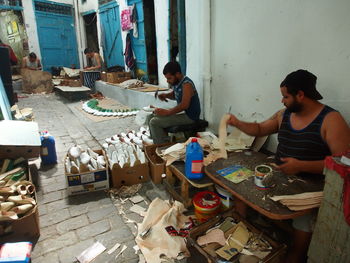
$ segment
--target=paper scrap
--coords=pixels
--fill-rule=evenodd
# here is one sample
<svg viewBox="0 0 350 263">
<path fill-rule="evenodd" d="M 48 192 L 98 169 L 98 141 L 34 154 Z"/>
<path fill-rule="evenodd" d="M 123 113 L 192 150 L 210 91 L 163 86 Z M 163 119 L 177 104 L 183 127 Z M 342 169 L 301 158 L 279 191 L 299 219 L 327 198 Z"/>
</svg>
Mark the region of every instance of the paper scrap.
<svg viewBox="0 0 350 263">
<path fill-rule="evenodd" d="M 133 203 L 136 204 L 141 202 L 145 200 L 144 199 L 142 196 L 138 195 L 134 196 L 128 199 Z"/>
<path fill-rule="evenodd" d="M 135 250 L 135 254 L 138 254 L 138 251 L 141 249 L 137 246 L 139 245 L 136 245 L 132 248 Z"/>
<path fill-rule="evenodd" d="M 141 207 L 142 206 L 135 204 L 137 205 L 133 205 L 129 210 L 142 216 L 145 216 L 145 212 L 146 214 L 145 208 Z"/>
<path fill-rule="evenodd" d="M 121 244 L 117 243 L 106 253 L 111 254 L 120 247 Z"/>
<path fill-rule="evenodd" d="M 115 259 L 117 259 L 127 248 L 126 244 L 125 246 L 124 244 L 120 252 L 116 255 Z"/>
<path fill-rule="evenodd" d="M 83 251 L 80 255 L 76 257 L 79 262 L 82 263 L 88 263 L 92 261 L 93 260 L 106 249 L 100 242 L 96 242 L 91 246 Z"/>
</svg>

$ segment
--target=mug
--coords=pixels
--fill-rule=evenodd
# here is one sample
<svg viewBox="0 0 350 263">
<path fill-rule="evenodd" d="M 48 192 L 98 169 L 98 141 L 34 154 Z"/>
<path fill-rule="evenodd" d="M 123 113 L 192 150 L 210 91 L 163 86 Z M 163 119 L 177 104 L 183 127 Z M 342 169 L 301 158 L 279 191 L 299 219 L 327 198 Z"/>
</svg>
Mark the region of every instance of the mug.
<svg viewBox="0 0 350 263">
<path fill-rule="evenodd" d="M 270 180 L 266 180 L 271 177 L 273 171 L 271 167 L 267 165 L 259 165 L 255 167 L 255 175 L 254 179 L 255 185 L 261 188 L 265 189 L 270 187 L 268 181 L 272 181 Z"/>
</svg>

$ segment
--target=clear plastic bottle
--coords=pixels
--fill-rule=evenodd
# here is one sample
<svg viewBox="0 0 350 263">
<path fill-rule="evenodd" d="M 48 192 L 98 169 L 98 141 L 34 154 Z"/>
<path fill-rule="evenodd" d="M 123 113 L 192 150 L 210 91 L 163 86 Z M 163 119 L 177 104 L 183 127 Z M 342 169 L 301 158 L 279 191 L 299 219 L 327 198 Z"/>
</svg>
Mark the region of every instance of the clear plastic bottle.
<svg viewBox="0 0 350 263">
<path fill-rule="evenodd" d="M 201 179 L 203 176 L 203 150 L 200 145 L 197 141 L 197 138 L 193 138 L 191 142 L 187 145 L 186 149 L 185 170 L 185 174 L 187 178 L 192 180 L 195 179 Z"/>
</svg>

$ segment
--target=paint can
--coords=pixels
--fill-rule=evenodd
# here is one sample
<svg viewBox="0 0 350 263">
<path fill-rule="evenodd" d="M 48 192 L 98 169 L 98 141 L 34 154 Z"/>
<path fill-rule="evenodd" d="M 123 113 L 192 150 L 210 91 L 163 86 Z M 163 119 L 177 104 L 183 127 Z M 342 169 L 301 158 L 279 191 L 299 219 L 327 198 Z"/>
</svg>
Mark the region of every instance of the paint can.
<svg viewBox="0 0 350 263">
<path fill-rule="evenodd" d="M 201 222 L 205 222 L 211 218 L 215 216 L 220 212 L 221 202 L 220 198 L 216 193 L 209 191 L 204 191 L 196 194 L 193 198 L 193 203 L 195 210 L 195 215 L 198 221 Z"/>
<path fill-rule="evenodd" d="M 271 167 L 267 165 L 259 165 L 255 167 L 255 174 L 254 181 L 256 186 L 261 189 L 266 189 L 270 187 L 271 186 L 270 182 L 271 182 L 270 178 L 271 179 L 273 172 L 273 171 Z"/>
<path fill-rule="evenodd" d="M 233 197 L 231 193 L 230 193 L 225 189 L 218 185 L 215 185 L 215 188 L 221 200 L 222 205 L 224 210 L 226 210 L 232 207 L 233 205 Z"/>
</svg>

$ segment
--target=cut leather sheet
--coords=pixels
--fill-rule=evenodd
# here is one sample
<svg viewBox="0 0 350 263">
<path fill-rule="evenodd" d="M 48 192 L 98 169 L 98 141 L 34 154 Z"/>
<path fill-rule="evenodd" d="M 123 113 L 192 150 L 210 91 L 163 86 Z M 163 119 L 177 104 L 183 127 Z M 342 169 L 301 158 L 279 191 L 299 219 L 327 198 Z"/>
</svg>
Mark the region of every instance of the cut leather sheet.
<svg viewBox="0 0 350 263">
<path fill-rule="evenodd" d="M 323 192 L 309 192 L 307 193 L 292 195 L 277 196 L 269 197 L 274 201 L 278 201 L 282 204 L 288 207 L 290 210 L 297 211 L 308 209 L 315 208 L 320 206 L 323 198 Z"/>
<path fill-rule="evenodd" d="M 147 262 L 158 263 L 163 262 L 162 255 L 170 259 L 175 259 L 182 255 L 189 256 L 189 253 L 186 247 L 185 240 L 183 237 L 177 236 L 170 236 L 166 230 L 166 227 L 171 226 L 178 230 L 184 227 L 189 218 L 183 215 L 184 207 L 180 202 L 175 201 L 173 205 L 170 205 L 168 201 L 164 201 L 158 198 L 155 198 L 150 205 L 143 221 L 138 228 L 138 234 L 135 240 L 138 246 L 142 252 Z"/>
<path fill-rule="evenodd" d="M 197 243 L 201 246 L 212 243 L 218 243 L 223 246 L 224 246 L 226 242 L 226 237 L 225 239 L 224 232 L 220 229 L 214 229 L 210 231 L 206 234 L 207 235 L 201 236 L 197 239 Z"/>
</svg>

